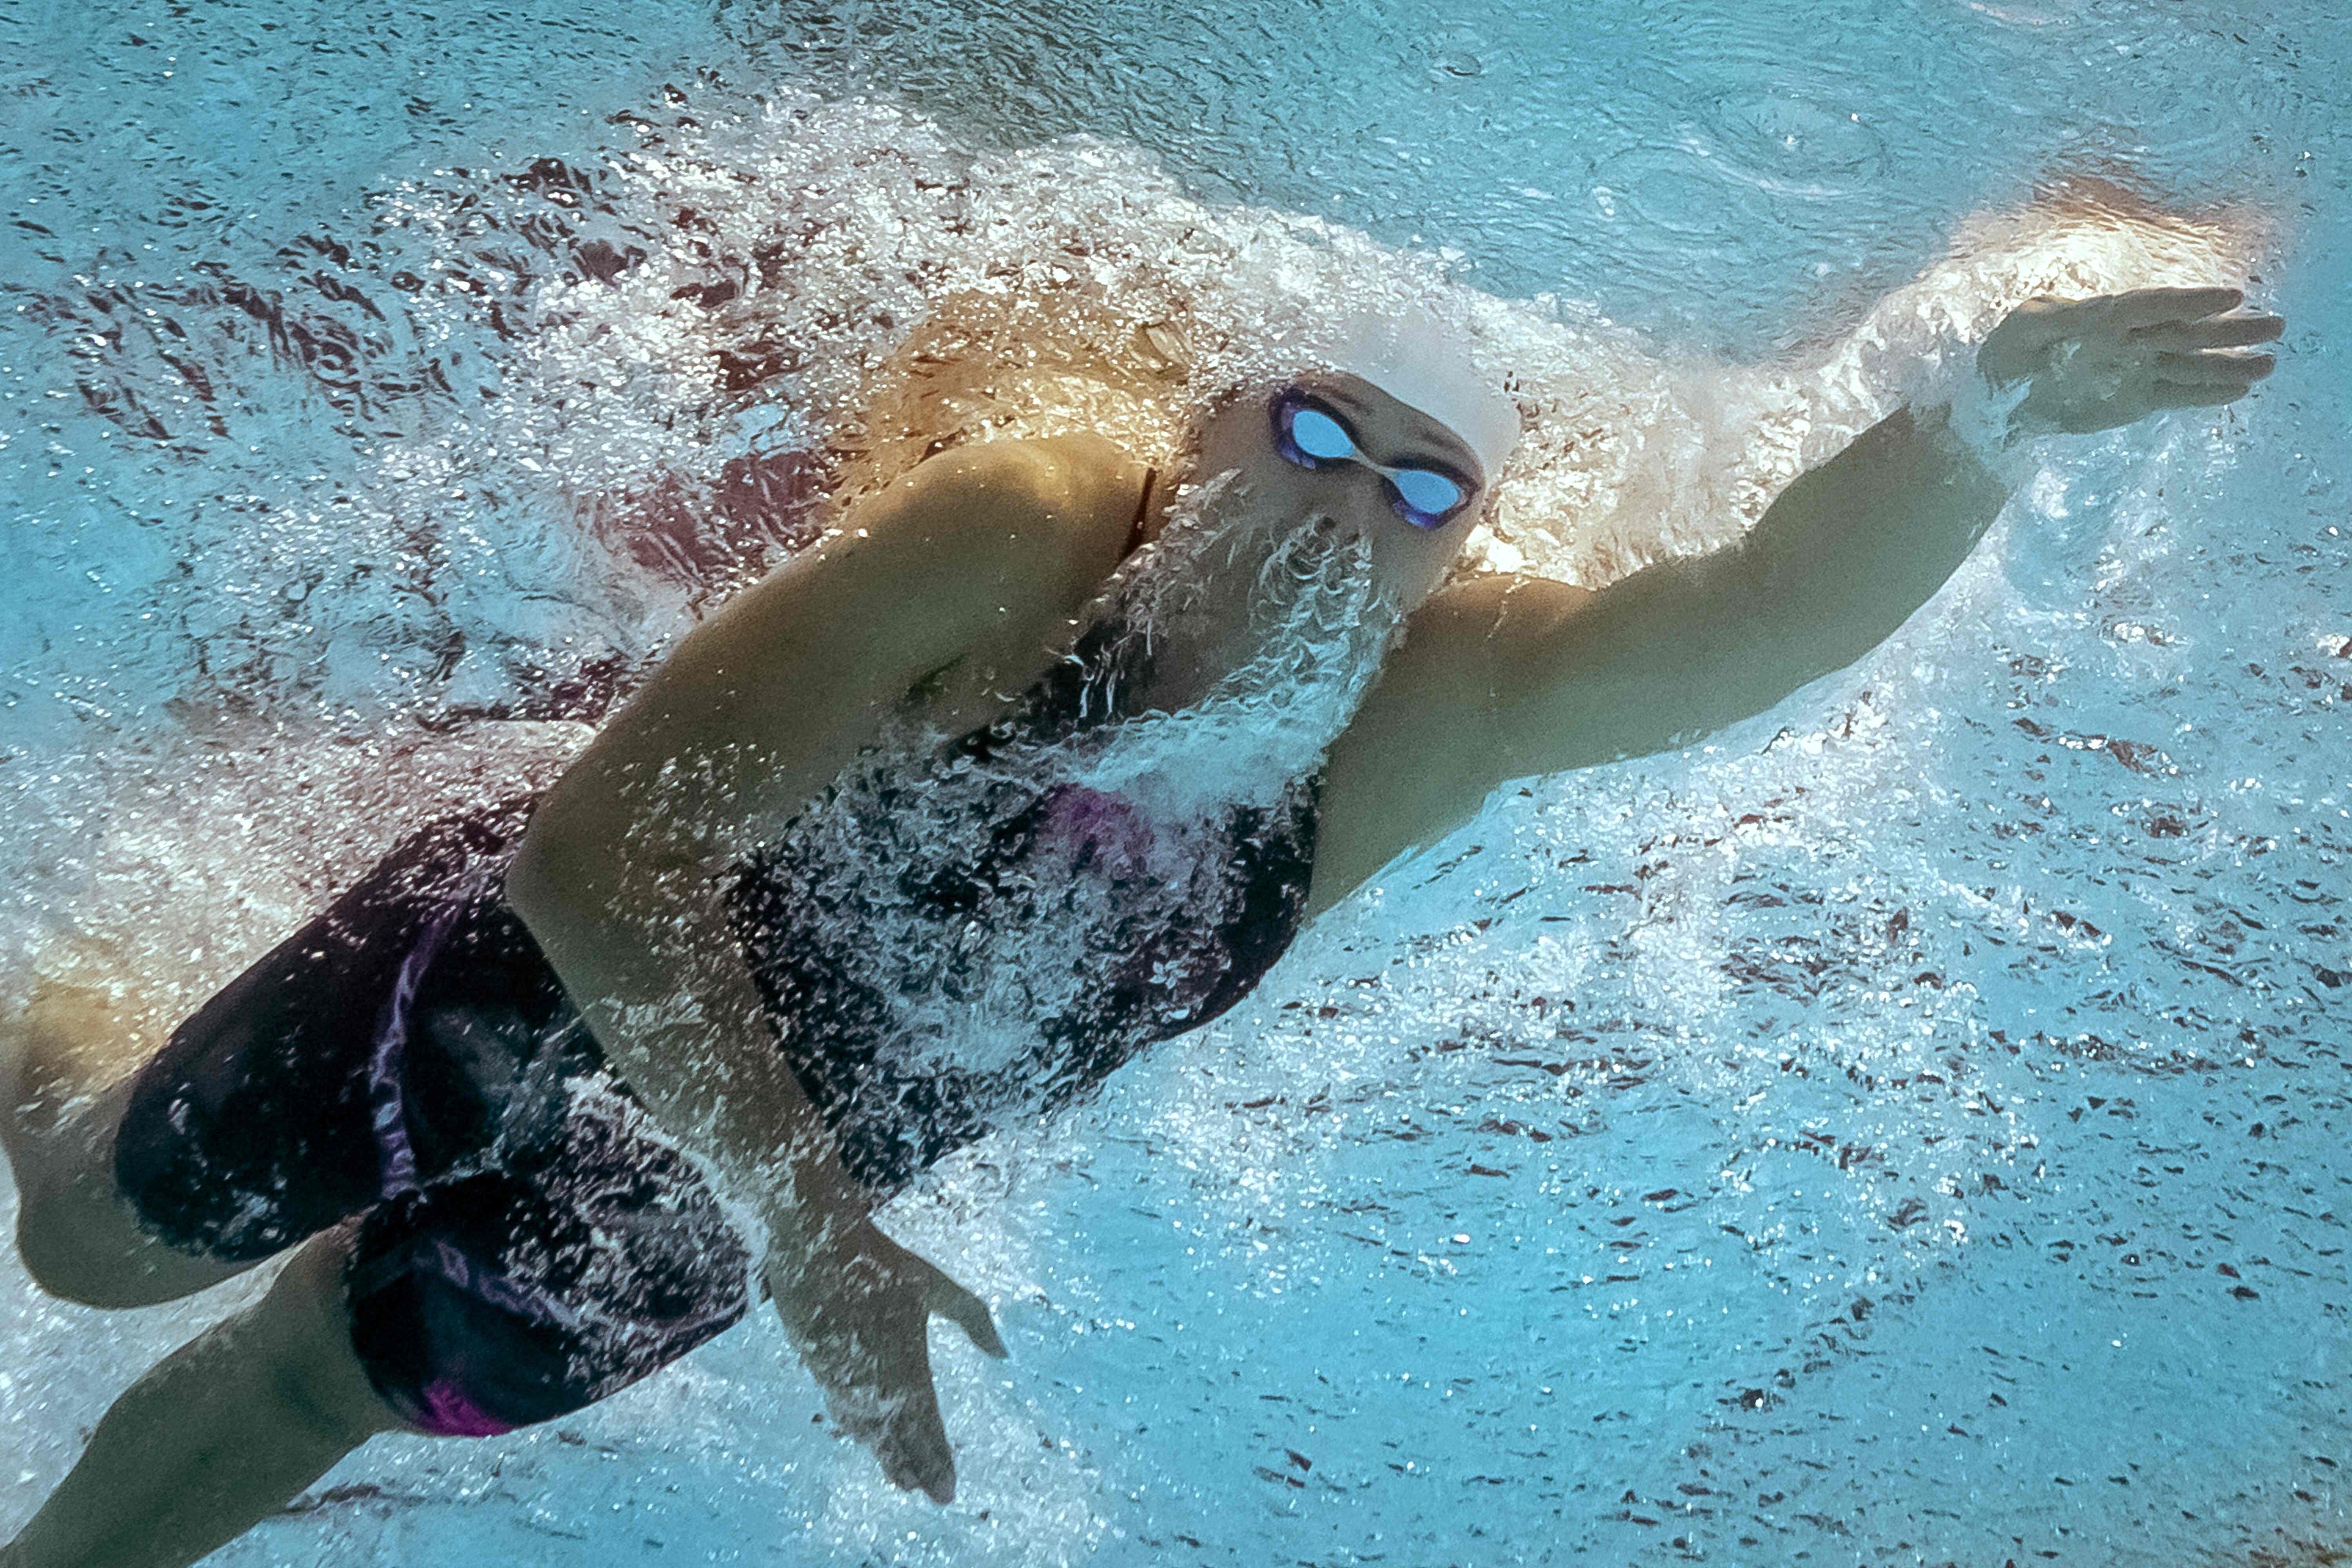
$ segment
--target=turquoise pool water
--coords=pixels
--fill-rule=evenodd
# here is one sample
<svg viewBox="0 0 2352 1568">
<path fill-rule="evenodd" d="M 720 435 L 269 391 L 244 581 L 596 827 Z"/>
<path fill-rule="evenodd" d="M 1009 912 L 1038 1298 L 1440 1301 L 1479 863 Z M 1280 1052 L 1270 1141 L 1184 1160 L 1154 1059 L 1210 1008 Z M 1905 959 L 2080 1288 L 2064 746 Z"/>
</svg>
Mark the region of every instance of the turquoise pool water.
<svg viewBox="0 0 2352 1568">
<path fill-rule="evenodd" d="M 951 1510 L 905 1500 L 813 1421 L 817 1395 L 764 1320 L 574 1421 L 478 1445 L 380 1439 L 222 1563 L 2318 1563 L 2352 1544 L 2347 1013 L 2352 1015 L 2352 597 L 2346 494 L 2352 33 L 2341 13 L 2093 3 L 1654 6 L 517 5 L 355 17 L 338 5 L 16 5 L 0 9 L 0 456 L 12 612 L 0 618 L 0 939 L 15 974 L 62 930 L 128 930 L 199 969 L 262 939 L 431 790 L 462 795 L 464 763 L 356 810 L 300 805 L 404 769 L 420 735 L 529 775 L 577 741 L 520 721 L 585 710 L 676 635 L 693 601 L 791 542 L 745 538 L 680 566 L 642 541 L 708 520 L 698 491 L 731 457 L 795 447 L 940 293 L 1015 274 L 1040 288 L 1130 287 L 1237 318 L 1318 277 L 1474 289 L 1526 342 L 1531 395 L 1630 432 L 1616 468 L 1529 465 L 1509 549 L 1588 580 L 1735 528 L 1757 438 L 1809 452 L 1897 393 L 1937 312 L 1874 302 L 1924 277 L 1947 303 L 1997 287 L 1948 258 L 2072 247 L 2050 180 L 2089 175 L 2208 221 L 2289 329 L 2280 374 L 2231 411 L 2044 449 L 2002 525 L 1942 597 L 1871 658 L 1693 752 L 1529 786 L 1315 931 L 1244 1009 L 1129 1068 L 1098 1106 L 954 1163 L 890 1222 L 995 1302 L 1014 1354 L 1002 1368 L 940 1337 L 940 1381 L 965 1479 Z M 242 1296 L 107 1315 L 48 1302 L 0 1262 L 0 1529 L 12 1529 L 137 1370 Z"/>
</svg>

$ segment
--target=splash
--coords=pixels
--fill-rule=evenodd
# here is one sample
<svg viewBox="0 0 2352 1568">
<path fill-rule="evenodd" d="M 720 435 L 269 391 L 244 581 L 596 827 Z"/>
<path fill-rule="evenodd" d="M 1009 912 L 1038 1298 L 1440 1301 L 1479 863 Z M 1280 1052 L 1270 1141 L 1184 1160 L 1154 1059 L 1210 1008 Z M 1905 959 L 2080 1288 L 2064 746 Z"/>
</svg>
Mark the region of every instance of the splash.
<svg viewBox="0 0 2352 1568">
<path fill-rule="evenodd" d="M 1302 915 L 1314 834 L 1314 772 L 1370 681 L 1402 617 L 1376 585 L 1368 542 L 1314 520 L 1257 516 L 1223 476 L 1180 497 L 1168 529 L 1108 590 L 1100 616 L 1012 713 L 970 736 L 940 736 L 912 717 L 860 757 L 748 868 L 735 892 L 739 925 L 803 1077 L 842 1125 L 845 1162 L 876 1186 L 901 1185 L 919 1165 L 992 1130 L 1063 1111 L 1145 1044 L 1198 1026 L 1233 1005 L 1279 954 Z M 1196 696 L 1156 701 L 1154 673 L 1182 658 L 1171 631 L 1230 616 L 1244 623 L 1252 648 L 1234 668 L 1206 670 Z"/>
<path fill-rule="evenodd" d="M 1402 626 L 1402 606 L 1375 579 L 1367 540 L 1338 537 L 1328 520 L 1269 518 L 1232 499 L 1234 475 L 1220 475 L 1179 492 L 1162 533 L 1121 570 L 1104 594 L 1098 623 L 1115 629 L 1087 680 L 1107 711 L 1126 713 L 1125 722 L 1087 735 L 1084 755 L 1061 759 L 1087 786 L 1110 793 L 1140 793 L 1158 807 L 1184 812 L 1205 800 L 1260 803 L 1315 768 L 1362 701 Z M 1246 623 L 1237 658 L 1227 648 L 1202 688 L 1201 658 L 1221 623 L 1237 615 Z"/>
<path fill-rule="evenodd" d="M 1946 1279 L 1997 1318 L 2003 1349 L 2082 1368 L 2116 1356 L 2079 1312 L 2078 1275 L 2137 1330 L 2163 1398 L 2023 1375 L 2091 1414 L 2073 1476 L 2167 1404 L 2225 1415 L 2233 1446 L 2336 1421 L 2325 1389 L 2262 1414 L 2162 1353 L 2168 1311 L 2253 1385 L 2293 1383 L 2297 1330 L 2333 1310 L 2332 1210 L 2282 1184 L 2327 1172 L 2323 1117 L 2287 1124 L 2268 1097 L 2310 1103 L 2343 958 L 2299 931 L 2333 906 L 2331 796 L 2297 740 L 2331 722 L 2343 607 L 2309 579 L 2254 575 L 2270 602 L 2218 630 L 2202 605 L 2242 563 L 2191 564 L 2208 512 L 2288 552 L 2301 499 L 2222 511 L 2234 461 L 2180 433 L 2098 448 L 2020 509 L 2021 523 L 2071 513 L 2097 574 L 2021 607 L 1987 561 L 1893 648 L 1775 740 L 1515 798 L 1310 946 L 1237 1024 L 1132 1064 L 1096 1110 L 965 1152 L 890 1220 L 1007 1306 L 1029 1382 L 1009 1390 L 951 1361 L 943 1382 L 980 1523 L 907 1515 L 856 1454 L 803 1447 L 815 1398 L 756 1329 L 566 1428 L 472 1451 L 385 1442 L 295 1528 L 479 1547 L 493 1517 L 535 1558 L 674 1486 L 722 1552 L 782 1517 L 844 1555 L 893 1553 L 919 1521 L 942 1561 L 1076 1560 L 1109 1540 L 1197 1534 L 1244 1556 L 1329 1554 L 1315 1516 L 1232 1506 L 1263 1493 L 1475 1559 L 1465 1520 L 1544 1540 L 1621 1531 L 1628 1556 L 1664 1559 L 1665 1508 L 1723 1510 L 1695 1539 L 1720 1553 L 1756 1515 L 1774 1553 L 1853 1530 L 1997 1560 L 2019 1519 L 2107 1523 L 2032 1500 L 1914 1529 L 1871 1486 L 1907 1467 L 1919 1498 L 1990 1419 L 1996 1457 L 2051 1448 L 2049 1412 L 1946 1415 L 1919 1386 L 1868 1435 L 1899 1458 L 1852 1484 L 1806 1472 L 1884 1402 L 1865 1373 L 1899 1363 L 1952 1372 L 1970 1322 L 1896 1310 Z M 132 297 L 118 335 L 60 313 L 95 387 L 123 470 L 155 500 L 88 598 L 25 605 L 23 690 L 71 716 L 26 742 L 8 784 L 8 932 L 135 937 L 115 975 L 190 1001 L 291 927 L 416 817 L 552 775 L 579 737 L 525 723 L 557 688 L 596 715 L 701 612 L 940 444 L 1095 428 L 1159 461 L 1213 390 L 1315 349 L 1321 301 L 1433 300 L 1511 381 L 1530 426 L 1469 563 L 1600 584 L 1751 522 L 1787 478 L 1942 373 L 2007 300 L 2243 270 L 2261 239 L 2237 215 L 2179 220 L 2059 195 L 1962 230 L 1951 255 L 1769 367 L 1656 350 L 1573 300 L 1493 300 L 1459 286 L 1444 258 L 1265 205 L 1203 202 L 1133 148 L 1086 142 L 983 151 L 898 108 L 783 91 L 649 117 L 569 174 L 436 174 L 390 192 L 299 265 L 385 308 L 397 331 L 322 331 L 340 299 L 250 277 Z M 124 1371 L 162 1352 L 218 1300 L 132 1321 L 32 1303 L 11 1326 L 20 1362 L 77 1369 L 11 1408 L 47 1412 L 26 1464 L 54 1477 Z M 163 362 L 134 351 L 150 305 L 190 330 L 154 337 L 219 395 L 179 425 Z M 2157 1461 L 2129 1494 L 2218 1495 L 2210 1474 Z M 2003 1459 L 1969 1462 L 1973 1496 L 2017 1496 Z M 82 625 L 120 626 L 102 659 L 69 661 Z M 2244 1183 L 2268 1196 L 2225 1224 L 2213 1194 Z M 2237 1239 L 2150 1243 L 2189 1219 Z M 1259 1364 L 1245 1391 L 1224 1363 L 1244 1339 Z M 466 766 L 419 765 L 459 731 Z"/>
</svg>

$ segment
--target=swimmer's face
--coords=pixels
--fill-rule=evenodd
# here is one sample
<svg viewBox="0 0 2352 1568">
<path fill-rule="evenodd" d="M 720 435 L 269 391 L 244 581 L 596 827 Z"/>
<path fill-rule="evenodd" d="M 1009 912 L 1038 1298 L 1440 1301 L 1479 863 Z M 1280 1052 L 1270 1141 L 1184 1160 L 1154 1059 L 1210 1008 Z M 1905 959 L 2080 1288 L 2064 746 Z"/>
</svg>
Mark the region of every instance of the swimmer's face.
<svg viewBox="0 0 2352 1568">
<path fill-rule="evenodd" d="M 1272 394 L 1248 394 L 1211 418 L 1202 427 L 1202 474 L 1234 473 L 1238 498 L 1260 514 L 1323 521 L 1340 538 L 1362 537 L 1381 584 L 1407 611 L 1422 603 L 1444 579 L 1485 500 L 1486 476 L 1475 454 L 1448 427 L 1354 375 L 1323 373 L 1299 377 Z"/>
</svg>

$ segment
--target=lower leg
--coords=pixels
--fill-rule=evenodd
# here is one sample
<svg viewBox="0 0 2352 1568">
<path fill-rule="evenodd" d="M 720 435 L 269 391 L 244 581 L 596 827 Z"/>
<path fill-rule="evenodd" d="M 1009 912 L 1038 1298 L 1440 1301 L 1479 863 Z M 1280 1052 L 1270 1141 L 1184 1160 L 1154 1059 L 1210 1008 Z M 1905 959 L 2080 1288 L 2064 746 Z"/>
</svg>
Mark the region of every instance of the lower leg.
<svg viewBox="0 0 2352 1568">
<path fill-rule="evenodd" d="M 373 1389 L 352 1346 L 342 1279 L 350 1232 L 341 1229 L 314 1237 L 294 1255 L 263 1301 L 214 1327 L 160 1363 L 113 1404 L 79 1461 L 12 1544 L 0 1549 L 0 1568 L 179 1568 L 227 1542 L 310 1484 L 370 1436 L 397 1425 Z"/>
</svg>

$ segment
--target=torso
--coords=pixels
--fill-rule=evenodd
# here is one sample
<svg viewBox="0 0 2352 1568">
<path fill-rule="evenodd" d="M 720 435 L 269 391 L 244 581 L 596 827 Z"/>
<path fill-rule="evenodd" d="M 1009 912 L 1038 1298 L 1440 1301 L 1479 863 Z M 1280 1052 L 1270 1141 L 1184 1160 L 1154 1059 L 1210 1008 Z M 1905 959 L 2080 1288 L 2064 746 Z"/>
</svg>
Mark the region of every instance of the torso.
<svg viewBox="0 0 2352 1568">
<path fill-rule="evenodd" d="M 1287 948 L 1303 918 L 1315 850 L 1318 778 L 1265 778 L 1235 798 L 1182 795 L 1141 781 L 1109 789 L 1085 779 L 1119 727 L 1078 665 L 1063 663 L 1037 682 L 1010 716 L 941 746 L 877 743 L 744 868 L 731 901 L 739 932 L 796 1077 L 838 1133 L 845 1166 L 873 1189 L 891 1191 L 941 1154 L 1013 1120 L 1052 1114 L 1086 1093 L 1145 1046 L 1201 1026 L 1238 1002 Z"/>
<path fill-rule="evenodd" d="M 814 551 L 739 597 L 689 637 L 542 803 L 508 890 L 536 935 L 567 930 L 580 970 L 566 984 L 619 994 L 648 982 L 635 923 L 667 918 L 666 865 L 733 879 L 732 920 L 806 1094 L 848 1132 L 852 1168 L 882 1187 L 993 1124 L 1066 1103 L 1146 1043 L 1197 1026 L 1240 997 L 1287 945 L 1298 924 L 1404 846 L 1397 836 L 1477 803 L 1446 759 L 1412 756 L 1423 713 L 1483 721 L 1484 705 L 1390 698 L 1391 675 L 1481 647 L 1475 637 L 1422 639 L 1421 619 L 1328 760 L 1292 756 L 1250 789 L 1202 796 L 1198 775 L 1232 769 L 1233 735 L 1176 735 L 1163 773 L 1196 797 L 1186 810 L 1061 764 L 1091 728 L 1051 699 L 1075 621 L 1133 545 L 1150 489 L 1145 468 L 1100 438 L 1069 437 L 945 453 L 867 503 L 833 556 Z M 621 1042 L 620 1068 L 659 1113 L 696 1104 L 688 1068 Z M 1409 821 L 1392 809 L 1393 779 L 1435 773 Z M 1002 731 L 993 762 L 939 741 Z M 615 861 L 616 843 L 643 848 L 644 873 Z"/>
</svg>

